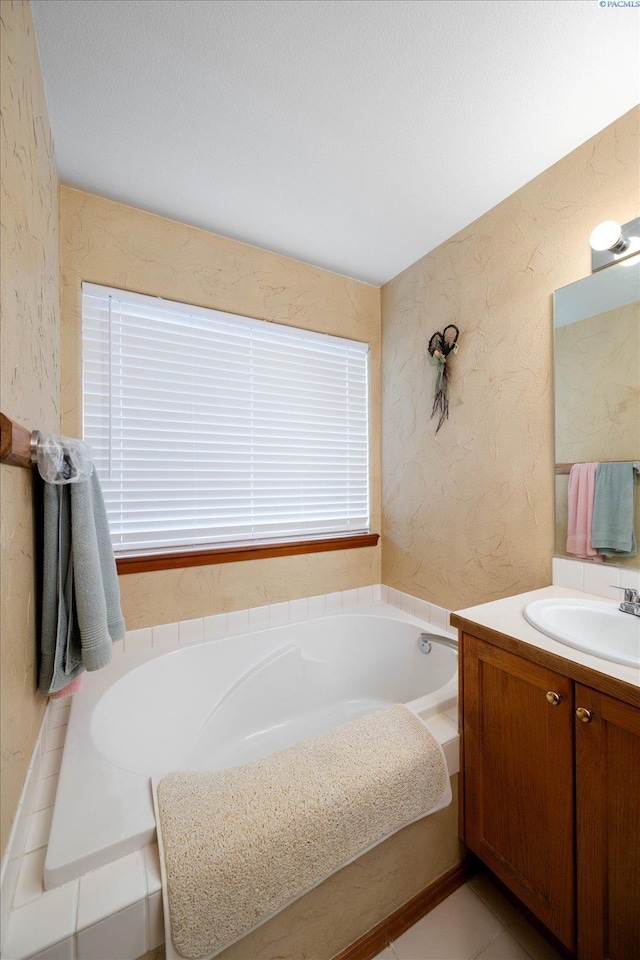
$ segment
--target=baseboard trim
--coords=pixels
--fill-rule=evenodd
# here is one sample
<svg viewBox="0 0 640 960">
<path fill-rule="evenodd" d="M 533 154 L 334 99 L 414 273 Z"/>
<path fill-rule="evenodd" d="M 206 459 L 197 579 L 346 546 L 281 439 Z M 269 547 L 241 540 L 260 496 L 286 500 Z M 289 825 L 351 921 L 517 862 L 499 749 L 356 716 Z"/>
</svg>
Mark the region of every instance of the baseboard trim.
<svg viewBox="0 0 640 960">
<path fill-rule="evenodd" d="M 387 947 L 389 943 L 397 938 L 469 879 L 475 872 L 472 862 L 467 859 L 445 873 L 333 958 L 333 960 L 371 960 Z"/>
</svg>

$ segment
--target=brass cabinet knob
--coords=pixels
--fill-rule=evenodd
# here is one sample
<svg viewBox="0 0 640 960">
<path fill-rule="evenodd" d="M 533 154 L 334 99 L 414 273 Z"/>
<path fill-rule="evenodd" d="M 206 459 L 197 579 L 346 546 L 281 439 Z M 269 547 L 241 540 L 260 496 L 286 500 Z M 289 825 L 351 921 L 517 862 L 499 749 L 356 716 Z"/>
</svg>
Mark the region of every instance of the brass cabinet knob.
<svg viewBox="0 0 640 960">
<path fill-rule="evenodd" d="M 576 710 L 576 717 L 581 721 L 585 723 L 590 723 L 593 719 L 594 715 L 592 711 L 584 707 L 578 707 Z"/>
<path fill-rule="evenodd" d="M 554 706 L 558 706 L 562 700 L 562 695 L 557 692 L 549 690 L 546 694 L 546 698 L 549 703 Z"/>
</svg>

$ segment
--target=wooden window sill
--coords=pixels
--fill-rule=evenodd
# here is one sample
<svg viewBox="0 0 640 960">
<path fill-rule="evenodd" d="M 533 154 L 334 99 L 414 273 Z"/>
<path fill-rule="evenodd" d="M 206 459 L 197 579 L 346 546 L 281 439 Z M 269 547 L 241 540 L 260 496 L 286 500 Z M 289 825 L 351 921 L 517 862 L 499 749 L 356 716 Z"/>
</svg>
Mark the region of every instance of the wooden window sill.
<svg viewBox="0 0 640 960">
<path fill-rule="evenodd" d="M 268 558 L 376 546 L 379 539 L 379 534 L 358 534 L 348 536 L 264 544 L 251 544 L 228 547 L 218 547 L 185 552 L 173 552 L 115 558 L 118 575 L 156 571 L 222 563 L 264 559 Z"/>
</svg>

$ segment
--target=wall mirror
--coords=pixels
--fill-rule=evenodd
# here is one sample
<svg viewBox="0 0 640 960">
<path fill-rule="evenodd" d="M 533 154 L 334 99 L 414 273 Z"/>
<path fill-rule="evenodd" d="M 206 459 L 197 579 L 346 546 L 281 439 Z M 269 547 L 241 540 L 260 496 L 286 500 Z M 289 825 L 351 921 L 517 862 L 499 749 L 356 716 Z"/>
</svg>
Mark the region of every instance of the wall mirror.
<svg viewBox="0 0 640 960">
<path fill-rule="evenodd" d="M 567 535 L 569 470 L 571 463 L 594 462 L 640 461 L 640 258 L 634 258 L 610 267 L 556 291 L 554 295 L 555 453 L 556 466 L 555 489 L 555 556 L 577 558 L 566 550 Z M 604 557 L 603 562 L 617 566 L 640 568 L 640 552 L 632 557 Z M 636 486 L 635 522 L 636 538 L 640 545 L 640 482 L 639 477 Z"/>
</svg>

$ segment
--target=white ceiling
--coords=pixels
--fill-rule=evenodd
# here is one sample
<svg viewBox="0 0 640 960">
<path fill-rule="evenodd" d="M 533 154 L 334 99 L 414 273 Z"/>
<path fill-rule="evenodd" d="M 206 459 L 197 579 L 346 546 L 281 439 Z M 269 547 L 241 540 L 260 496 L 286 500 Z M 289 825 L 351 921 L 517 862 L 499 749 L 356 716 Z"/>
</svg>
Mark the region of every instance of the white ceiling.
<svg viewBox="0 0 640 960">
<path fill-rule="evenodd" d="M 230 0 L 32 0 L 60 178 L 69 184 L 375 284 L 382 284 L 632 107 L 639 100 L 637 8 L 602 8 L 596 0 Z"/>
</svg>

